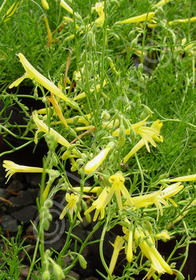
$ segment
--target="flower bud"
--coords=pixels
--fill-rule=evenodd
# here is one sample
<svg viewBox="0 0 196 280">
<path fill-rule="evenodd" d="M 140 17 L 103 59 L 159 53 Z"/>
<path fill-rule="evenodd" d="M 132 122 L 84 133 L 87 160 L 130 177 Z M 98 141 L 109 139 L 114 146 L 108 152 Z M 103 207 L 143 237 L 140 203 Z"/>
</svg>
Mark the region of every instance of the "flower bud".
<svg viewBox="0 0 196 280">
<path fill-rule="evenodd" d="M 87 34 L 87 40 L 89 47 L 95 47 L 96 45 L 95 35 L 93 31 L 91 29 Z"/>
<path fill-rule="evenodd" d="M 52 200 L 51 199 L 47 199 L 44 203 L 44 206 L 47 208 L 51 208 L 53 204 Z"/>
<path fill-rule="evenodd" d="M 54 263 L 52 263 L 55 276 L 56 276 L 56 280 L 60 280 L 64 279 L 64 275 L 63 271 L 59 265 L 53 262 Z"/>
<path fill-rule="evenodd" d="M 83 269 L 86 269 L 87 267 L 87 262 L 84 257 L 80 254 L 78 254 L 78 258 L 80 265 Z"/>
<path fill-rule="evenodd" d="M 48 271 L 44 271 L 42 275 L 42 280 L 50 280 L 50 272 Z"/>
<path fill-rule="evenodd" d="M 131 262 L 133 258 L 133 231 L 131 230 L 128 234 L 128 242 L 126 255 L 128 263 L 129 262 Z"/>
<path fill-rule="evenodd" d="M 43 229 L 46 231 L 50 230 L 49 229 L 50 223 L 48 219 L 45 219 L 43 222 Z"/>
<path fill-rule="evenodd" d="M 47 1 L 45 0 L 41 0 L 43 8 L 47 10 L 49 9 L 49 6 Z"/>
<path fill-rule="evenodd" d="M 110 114 L 106 111 L 104 110 L 101 115 L 101 119 L 108 120 L 109 120 L 110 116 Z"/>
</svg>

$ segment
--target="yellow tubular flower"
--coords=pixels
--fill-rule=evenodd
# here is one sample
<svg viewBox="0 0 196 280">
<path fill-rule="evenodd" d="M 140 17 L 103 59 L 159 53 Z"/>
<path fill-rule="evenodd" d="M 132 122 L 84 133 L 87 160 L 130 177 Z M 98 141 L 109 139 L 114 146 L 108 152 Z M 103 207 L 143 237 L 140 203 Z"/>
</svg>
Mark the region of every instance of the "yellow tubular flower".
<svg viewBox="0 0 196 280">
<path fill-rule="evenodd" d="M 138 244 L 144 256 L 150 260 L 151 262 L 151 268 L 159 273 L 164 273 L 173 274 L 173 273 L 170 267 L 165 261 L 155 247 L 155 246 L 150 235 L 145 235 L 143 231 L 141 229 L 137 228 L 135 230 L 134 236 L 135 240 Z"/>
<path fill-rule="evenodd" d="M 131 262 L 133 258 L 133 226 L 130 226 L 130 222 L 125 218 L 124 222 L 127 222 L 128 223 L 128 227 L 123 226 L 122 229 L 124 234 L 123 238 L 128 242 L 125 242 L 125 249 L 126 257 L 128 262 Z"/>
<path fill-rule="evenodd" d="M 50 128 L 41 120 L 40 120 L 36 111 L 34 111 L 32 115 L 33 115 L 33 119 L 38 129 L 35 135 L 35 139 L 34 140 L 36 144 L 37 142 L 37 135 L 39 132 L 43 132 L 47 134 L 49 134 L 53 136 L 57 142 L 58 143 L 67 148 L 69 148 L 71 145 L 65 138 L 56 131 L 54 129 Z M 75 156 L 81 156 L 81 153 L 75 148 L 74 149 L 73 147 L 72 152 Z"/>
<path fill-rule="evenodd" d="M 138 23 L 151 20 L 154 16 L 155 14 L 154 12 L 151 12 L 147 13 L 134 17 L 129 18 L 125 20 L 116 22 L 115 25 L 118 25 L 132 23 Z"/>
<path fill-rule="evenodd" d="M 98 199 L 95 200 L 92 204 L 92 206 L 87 209 L 84 213 L 85 217 L 87 215 L 94 210 L 95 210 L 95 212 L 94 216 L 93 221 L 96 221 L 100 213 L 100 219 L 104 219 L 105 209 L 110 200 L 108 199 L 109 187 L 105 187 L 99 195 Z"/>
<path fill-rule="evenodd" d="M 76 97 L 75 96 L 73 100 L 76 101 L 80 99 L 82 99 L 86 97 L 86 93 L 85 92 L 81 92 L 83 93 L 79 93 Z"/>
<path fill-rule="evenodd" d="M 19 53 L 18 55 L 19 59 L 23 66 L 26 72 L 22 77 L 18 79 L 9 86 L 9 88 L 12 88 L 18 86 L 25 78 L 29 78 L 36 81 L 37 82 L 49 91 L 55 95 L 62 99 L 66 102 L 71 106 L 78 109 L 78 104 L 73 101 L 65 96 L 61 90 L 55 85 L 41 74 L 32 66 L 22 53 Z"/>
<path fill-rule="evenodd" d="M 127 248 L 126 257 L 128 262 L 131 262 L 133 258 L 133 232 L 131 229 L 128 234 L 128 241 Z"/>
<path fill-rule="evenodd" d="M 124 177 L 119 173 L 116 174 L 111 176 L 109 180 L 112 185 L 111 187 L 106 187 L 100 194 L 97 200 L 94 201 L 92 205 L 87 211 L 90 212 L 97 208 L 97 215 L 95 212 L 95 216 L 94 219 L 96 220 L 98 215 L 102 208 L 102 211 L 101 220 L 104 216 L 104 209 L 110 201 L 115 193 L 119 209 L 122 210 L 122 196 L 131 203 L 130 201 L 131 201 L 130 195 L 128 191 L 124 185 L 124 181 L 125 181 Z"/>
<path fill-rule="evenodd" d="M 161 196 L 161 198 L 166 199 L 170 198 L 170 197 L 175 195 L 182 190 L 184 186 L 179 182 L 180 183 L 173 184 L 169 186 L 162 190 L 160 194 Z"/>
<path fill-rule="evenodd" d="M 118 257 L 119 253 L 123 248 L 124 242 L 125 242 L 123 237 L 121 236 L 117 236 L 116 238 L 113 246 L 114 248 L 112 256 L 110 263 L 109 268 L 110 273 L 112 274 L 114 270 Z"/>
<path fill-rule="evenodd" d="M 129 193 L 127 189 L 124 185 L 124 181 L 125 181 L 124 177 L 119 173 L 118 173 L 114 175 L 113 175 L 109 178 L 109 182 L 112 183 L 111 190 L 110 188 L 110 193 L 109 193 L 111 197 L 115 194 L 117 201 L 118 206 L 121 211 L 122 209 L 122 197 L 124 197 L 130 204 L 131 202 L 131 198 Z"/>
<path fill-rule="evenodd" d="M 61 0 L 60 3 L 61 6 L 70 13 L 73 14 L 73 11 L 71 7 L 63 0 Z"/>
<path fill-rule="evenodd" d="M 91 11 L 92 13 L 95 9 L 96 11 L 97 12 L 99 16 L 95 21 L 95 24 L 96 22 L 98 26 L 103 26 L 105 19 L 104 7 L 104 3 L 103 1 L 101 2 L 97 2 L 95 5 L 95 7 L 92 7 Z"/>
<path fill-rule="evenodd" d="M 83 187 L 83 192 L 86 193 L 84 192 L 90 193 L 88 192 L 93 193 L 99 193 L 103 190 L 102 189 L 101 187 L 92 187 L 94 188 L 90 187 Z M 79 192 L 81 191 L 81 187 L 73 187 L 74 191 Z"/>
<path fill-rule="evenodd" d="M 184 186 L 179 182 L 180 183 L 173 184 L 169 186 L 160 192 L 160 202 L 164 201 L 163 200 L 169 201 L 175 206 L 173 207 L 177 207 L 177 205 L 172 198 L 170 197 L 175 195 L 182 190 Z"/>
<path fill-rule="evenodd" d="M 140 150 L 145 144 L 144 140 L 142 138 L 132 149 L 123 159 L 122 162 L 125 163 L 130 159 L 130 157 Z"/>
<path fill-rule="evenodd" d="M 195 22 L 196 22 L 196 17 L 191 17 L 193 18 L 179 19 L 178 19 L 171 21 L 168 22 L 168 25 L 176 25 L 182 23 L 187 23 L 192 22 L 190 23 Z"/>
<path fill-rule="evenodd" d="M 137 124 L 131 126 L 134 128 L 135 132 L 141 136 L 145 143 L 147 149 L 149 153 L 150 152 L 150 148 L 149 147 L 148 142 L 152 144 L 155 148 L 156 146 L 155 140 L 157 142 L 163 142 L 163 139 L 161 135 L 160 137 L 160 131 L 163 124 L 160 120 L 156 120 L 151 126 L 152 127 L 148 127 L 144 125 L 147 118 L 141 122 Z"/>
<path fill-rule="evenodd" d="M 122 210 L 122 196 L 131 203 L 130 200 L 131 200 L 130 195 L 124 184 L 125 179 L 124 178 L 121 174 L 117 173 L 117 174 L 111 176 L 109 180 L 112 185 L 111 187 L 105 187 L 96 200 L 93 202 L 91 207 L 86 211 L 85 210 L 85 215 L 96 209 L 93 221 L 97 221 L 96 220 L 101 212 L 100 219 L 104 218 L 105 209 L 107 205 L 111 200 L 114 194 L 115 194 L 117 201 L 119 209 Z"/>
<path fill-rule="evenodd" d="M 7 172 L 5 177 L 8 177 L 7 181 L 9 181 L 10 178 L 13 174 L 18 173 L 43 173 L 44 169 L 43 168 L 35 167 L 26 166 L 17 164 L 12 161 L 8 160 L 4 160 L 3 163 L 3 167 L 4 167 L 6 172 Z M 46 170 L 46 172 L 50 172 L 50 170 Z"/>
<path fill-rule="evenodd" d="M 168 180 L 171 182 L 181 182 L 192 181 L 196 181 L 196 174 L 191 174 L 193 175 L 190 175 L 179 177 L 172 179 Z"/>
<path fill-rule="evenodd" d="M 43 8 L 47 10 L 49 9 L 49 5 L 47 1 L 45 0 L 41 0 Z"/>
<path fill-rule="evenodd" d="M 95 128 L 95 126 L 91 125 L 87 125 L 89 126 L 77 127 L 76 126 L 75 131 L 79 131 L 90 130 L 94 130 Z"/>
<path fill-rule="evenodd" d="M 51 97 L 47 99 L 50 101 L 48 102 L 51 102 L 54 108 L 57 115 L 61 121 L 65 126 L 67 129 L 68 127 L 68 126 L 67 122 L 62 113 L 61 109 L 58 104 L 58 103 L 55 98 L 53 93 L 52 95 L 51 93 Z"/>
<path fill-rule="evenodd" d="M 155 191 L 157 192 L 153 192 L 149 194 L 133 197 L 131 199 L 131 204 L 129 204 L 135 208 L 135 209 L 144 208 L 145 208 L 153 204 L 157 204 L 158 200 L 159 202 L 160 195 L 160 191 Z"/>
<path fill-rule="evenodd" d="M 114 145 L 114 144 L 112 141 L 111 144 L 110 142 L 104 150 L 103 150 L 95 157 L 85 165 L 84 170 L 85 174 L 89 174 L 95 171 L 103 162 L 107 156 L 111 149 L 113 149 Z"/>
<path fill-rule="evenodd" d="M 44 16 L 44 19 L 46 26 L 48 38 L 48 43 L 47 43 L 51 48 L 52 42 L 52 35 L 51 30 L 49 25 L 48 20 L 46 16 Z"/>
<path fill-rule="evenodd" d="M 69 213 L 71 220 L 73 220 L 73 213 L 76 212 L 77 208 L 77 204 L 79 199 L 79 196 L 73 193 L 69 194 L 70 193 L 66 193 L 65 199 L 67 202 L 67 204 L 63 210 L 59 218 L 59 219 L 63 219 L 67 212 Z M 82 218 L 79 211 L 78 212 L 77 216 L 80 221 L 82 221 Z"/>
<path fill-rule="evenodd" d="M 124 158 L 122 162 L 125 163 L 129 160 L 129 158 L 133 155 L 145 145 L 148 151 L 149 152 L 150 152 L 150 148 L 149 147 L 148 142 L 154 146 L 155 148 L 156 146 L 156 142 L 163 142 L 163 139 L 161 135 L 160 137 L 160 130 L 163 124 L 159 121 L 161 120 L 157 120 L 149 127 L 145 126 L 145 122 L 147 118 L 142 121 L 136 124 L 132 125 L 132 127 L 136 133 L 140 135 L 142 138 L 132 149 Z"/>
<path fill-rule="evenodd" d="M 182 190 L 183 186 L 178 183 L 179 184 L 174 184 L 170 186 L 169 186 L 163 190 L 152 192 L 152 193 L 140 196 L 132 197 L 131 200 L 127 201 L 126 204 L 127 205 L 133 206 L 135 209 L 144 208 L 145 208 L 153 204 L 157 207 L 158 213 L 159 216 L 159 210 L 162 216 L 163 214 L 162 204 L 166 206 L 168 206 L 169 205 L 167 201 L 168 199 L 175 207 L 177 206 L 175 202 L 170 198 L 175 195 Z"/>
</svg>

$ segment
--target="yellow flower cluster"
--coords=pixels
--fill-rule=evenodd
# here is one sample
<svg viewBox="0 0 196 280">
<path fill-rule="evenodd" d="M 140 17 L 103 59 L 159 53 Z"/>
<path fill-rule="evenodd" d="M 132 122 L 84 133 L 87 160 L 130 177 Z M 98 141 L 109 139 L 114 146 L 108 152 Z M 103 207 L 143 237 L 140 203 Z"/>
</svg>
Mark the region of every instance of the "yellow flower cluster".
<svg viewBox="0 0 196 280">
<path fill-rule="evenodd" d="M 127 227 L 123 227 L 124 236 L 117 236 L 113 245 L 114 248 L 112 257 L 110 263 L 109 270 L 112 275 L 112 273 L 115 267 L 120 251 L 125 247 L 126 257 L 128 262 L 131 262 L 133 258 L 133 248 L 134 250 L 139 246 L 141 251 L 143 255 L 151 261 L 151 267 L 148 273 L 145 278 L 151 279 L 150 278 L 150 276 L 156 276 L 155 271 L 159 274 L 167 273 L 169 274 L 173 274 L 173 271 L 160 254 L 156 249 L 154 239 L 147 230 L 144 231 L 143 229 L 139 227 L 133 228 L 133 225 L 130 229 L 130 224 L 131 223 L 127 222 Z"/>
<path fill-rule="evenodd" d="M 80 139 L 83 135 L 77 135 L 77 131 L 84 130 L 86 134 L 89 131 L 95 131 L 96 127 L 92 125 L 92 114 L 83 114 L 78 103 L 66 96 L 61 89 L 38 72 L 28 61 L 20 52 L 18 56 L 25 70 L 25 74 L 10 85 L 10 88 L 16 86 L 25 78 L 29 78 L 36 82 L 50 92 L 51 96 L 48 99 L 54 114 L 51 116 L 50 125 L 47 125 L 45 115 L 47 113 L 46 109 L 32 112 L 32 119 L 37 130 L 34 139 L 36 144 L 38 141 L 38 135 L 41 131 L 47 137 L 49 137 L 66 149 L 62 156 L 62 160 L 70 159 L 73 168 L 79 172 L 90 176 L 99 171 L 104 162 L 106 163 L 110 161 L 109 157 L 115 160 L 114 155 L 118 147 L 122 147 L 126 146 L 126 137 L 131 137 L 137 135 L 141 138 L 130 150 L 127 155 L 122 156 L 122 163 L 126 163 L 130 158 L 144 146 L 146 146 L 148 152 L 150 152 L 149 144 L 156 148 L 156 144 L 163 141 L 160 131 L 163 124 L 160 120 L 154 121 L 151 126 L 145 125 L 148 117 L 137 123 L 132 124 L 121 116 L 113 120 L 108 112 L 102 113 L 101 125 L 108 135 L 109 142 L 105 147 L 101 147 L 99 153 L 93 156 L 88 154 L 82 150 L 75 144 L 71 143 L 53 127 L 57 122 L 56 118 L 58 118 L 58 124 L 61 123 L 68 132 L 76 137 L 73 141 Z M 138 196 L 132 196 L 127 189 L 125 185 L 125 179 L 121 171 L 109 177 L 108 183 L 104 183 L 104 187 L 99 186 L 95 188 L 84 187 L 82 194 L 79 186 L 75 188 L 71 187 L 65 195 L 66 204 L 60 216 L 60 220 L 68 213 L 71 221 L 73 221 L 75 212 L 78 219 L 82 222 L 81 210 L 79 203 L 83 203 L 84 213 L 88 221 L 92 211 L 95 211 L 93 221 L 99 219 L 103 220 L 107 215 L 107 207 L 112 204 L 116 204 L 116 208 L 119 213 L 133 211 L 143 208 L 144 210 L 151 206 L 155 205 L 157 209 L 157 220 L 163 213 L 163 206 L 168 207 L 170 201 L 176 208 L 177 206 L 172 198 L 183 189 L 181 182 L 185 181 L 196 180 L 196 175 L 192 175 L 167 180 L 173 184 L 159 190 L 146 194 Z M 151 266 L 147 277 L 158 273 L 167 273 L 172 274 L 171 268 L 164 260 L 157 250 L 153 239 L 150 233 L 134 223 L 127 218 L 123 227 L 124 232 L 124 236 L 117 236 L 114 245 L 114 250 L 109 269 L 111 274 L 114 269 L 120 249 L 125 248 L 128 263 L 133 260 L 133 243 L 135 247 L 139 246 L 143 255 L 151 261 Z M 8 180 L 15 172 L 44 172 L 43 168 L 22 166 L 10 161 L 4 161 L 3 165 L 7 172 Z M 70 118 L 66 118 L 61 105 L 62 102 L 77 110 L 81 114 Z M 89 208 L 84 200 L 84 192 L 93 192 L 97 194 L 97 199 L 94 200 Z M 50 189 L 50 184 L 44 189 L 44 201 L 46 200 Z M 55 178 L 61 174 L 53 170 L 44 170 L 50 174 L 55 173 Z M 101 4 L 95 8 L 99 14 L 103 12 Z M 84 164 L 79 166 L 77 159 Z M 81 122 L 85 126 L 77 127 Z M 87 162 L 88 157 L 92 158 Z M 157 237 L 160 238 L 161 232 Z"/>
</svg>

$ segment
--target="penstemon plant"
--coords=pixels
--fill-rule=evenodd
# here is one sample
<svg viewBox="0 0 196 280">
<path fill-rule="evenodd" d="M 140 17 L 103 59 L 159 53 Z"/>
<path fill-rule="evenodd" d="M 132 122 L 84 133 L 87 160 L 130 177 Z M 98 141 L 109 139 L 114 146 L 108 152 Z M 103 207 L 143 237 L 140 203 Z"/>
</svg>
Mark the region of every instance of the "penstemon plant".
<svg viewBox="0 0 196 280">
<path fill-rule="evenodd" d="M 43 136 L 48 146 L 48 151 L 43 168 L 32 166 L 21 165 L 9 160 L 4 160 L 3 165 L 7 173 L 8 180 L 17 172 L 43 173 L 42 180 L 40 187 L 40 196 L 37 202 L 39 213 L 39 224 L 35 228 L 37 236 L 35 251 L 27 279 L 29 279 L 36 263 L 36 257 L 39 249 L 41 262 L 43 280 L 52 279 L 52 275 L 61 280 L 68 274 L 78 260 L 84 270 L 87 264 L 82 254 L 84 248 L 90 244 L 93 235 L 100 227 L 102 231 L 98 246 L 102 263 L 105 270 L 105 275 L 100 275 L 105 279 L 118 279 L 115 272 L 119 255 L 123 250 L 126 257 L 127 265 L 122 272 L 122 279 L 131 279 L 136 270 L 146 272 L 144 279 L 160 279 L 161 275 L 166 273 L 182 279 L 181 273 L 175 268 L 175 264 L 165 259 L 157 249 L 157 240 L 168 240 L 173 236 L 172 227 L 185 217 L 196 203 L 194 197 L 184 198 L 185 185 L 196 180 L 195 174 L 178 177 L 173 177 L 168 174 L 160 174 L 158 180 L 154 181 L 149 178 L 150 185 L 145 185 L 144 172 L 140 163 L 140 156 L 152 157 L 151 151 L 164 142 L 164 136 L 161 131 L 164 122 L 158 119 L 150 123 L 152 112 L 149 107 L 141 103 L 139 94 L 135 94 L 134 100 L 130 100 L 128 92 L 124 88 L 121 96 L 112 97 L 107 91 L 114 90 L 112 77 L 115 77 L 116 89 L 119 90 L 119 85 L 123 76 L 109 55 L 110 42 L 109 38 L 115 37 L 118 41 L 123 40 L 118 33 L 118 28 L 128 24 L 136 24 L 136 30 L 141 34 L 148 28 L 154 28 L 160 25 L 156 16 L 160 8 L 171 1 L 161 1 L 151 6 L 151 10 L 140 15 L 116 21 L 112 26 L 106 9 L 120 6 L 121 1 L 104 1 L 95 3 L 91 9 L 91 18 L 96 17 L 90 24 L 88 17 L 84 18 L 75 9 L 75 3 L 70 4 L 62 0 L 57 3 L 67 14 L 63 20 L 64 33 L 60 36 L 52 34 L 47 16 L 44 18 L 46 25 L 48 40 L 47 45 L 49 49 L 55 48 L 55 42 L 63 38 L 63 44 L 75 40 L 76 44 L 80 41 L 82 50 L 81 59 L 74 50 L 79 67 L 73 73 L 73 79 L 69 80 L 68 73 L 69 66 L 71 59 L 71 53 L 68 59 L 64 79 L 60 76 L 58 86 L 39 72 L 30 62 L 29 58 L 19 51 L 17 55 L 25 71 L 22 77 L 11 83 L 10 89 L 17 87 L 26 79 L 30 79 L 35 86 L 40 88 L 43 95 L 42 99 L 45 105 L 42 109 L 34 110 L 28 124 L 34 134 L 34 141 L 36 145 Z M 70 222 L 70 227 L 67 233 L 66 241 L 57 258 L 53 260 L 51 250 L 45 249 L 44 240 L 44 234 L 48 231 L 52 218 L 50 211 L 54 197 L 58 191 L 64 191 L 66 204 L 62 208 L 59 218 L 61 222 L 66 214 Z M 72 231 L 77 224 L 83 223 L 84 219 L 94 225 L 92 232 L 82 242 L 79 251 L 71 251 L 70 243 L 73 236 Z M 113 245 L 113 251 L 109 264 L 105 260 L 103 250 L 103 243 L 106 232 L 113 230 L 115 226 L 121 227 L 122 234 L 117 234 Z M 67 162 L 71 165 L 71 172 L 77 172 L 79 179 L 76 186 L 71 184 L 65 167 Z M 140 56 L 142 65 L 144 57 L 144 43 L 137 45 L 138 36 L 132 46 L 132 51 Z M 61 266 L 64 256 L 71 256 L 73 262 L 66 267 Z M 165 28 L 182 23 L 188 23 L 186 19 L 167 22 Z M 181 51 L 188 51 L 193 58 L 194 45 L 182 46 Z M 47 13 L 50 11 L 50 1 L 45 0 L 40 3 Z M 138 74 L 144 83 L 148 76 L 139 67 Z M 16 1 L 12 12 L 6 14 L 6 21 L 13 15 L 20 1 Z M 189 19 L 189 23 L 195 21 L 194 17 Z M 138 166 L 137 171 L 130 166 Z M 100 53 L 92 51 L 98 48 Z M 138 176 L 142 178 L 137 184 Z M 179 50 L 174 50 L 176 56 Z M 169 216 L 164 220 L 164 214 Z M 91 185 L 87 183 L 90 179 Z M 53 36 L 57 36 L 54 41 Z"/>
</svg>

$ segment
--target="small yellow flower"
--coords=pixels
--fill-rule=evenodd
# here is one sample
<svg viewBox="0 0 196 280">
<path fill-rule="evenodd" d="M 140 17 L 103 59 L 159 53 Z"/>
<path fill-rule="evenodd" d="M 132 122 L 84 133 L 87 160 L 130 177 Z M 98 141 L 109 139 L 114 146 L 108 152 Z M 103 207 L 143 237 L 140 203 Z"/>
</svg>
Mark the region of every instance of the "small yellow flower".
<svg viewBox="0 0 196 280">
<path fill-rule="evenodd" d="M 114 270 L 118 257 L 119 253 L 123 248 L 123 246 L 125 242 L 124 238 L 121 236 L 117 236 L 116 238 L 113 246 L 114 248 L 112 256 L 110 263 L 109 268 L 110 273 L 112 274 Z"/>
<path fill-rule="evenodd" d="M 178 19 L 171 21 L 168 22 L 168 25 L 176 25 L 182 23 L 187 23 L 192 22 L 190 23 L 195 22 L 196 22 L 196 15 L 195 17 L 182 19 Z"/>
<path fill-rule="evenodd" d="M 113 273 L 118 257 L 119 253 L 122 249 L 125 249 L 126 256 L 128 262 L 131 262 L 133 258 L 133 243 L 134 241 L 134 246 L 139 246 L 143 255 L 151 261 L 151 267 L 147 275 L 144 279 L 145 279 L 150 276 L 155 276 L 155 272 L 162 273 L 166 273 L 173 274 L 173 273 L 170 267 L 164 260 L 156 248 L 153 240 L 149 233 L 146 231 L 144 231 L 138 227 L 135 228 L 135 230 L 129 228 L 130 224 L 130 222 L 126 220 L 124 221 L 128 223 L 128 227 L 123 227 L 123 230 L 124 236 L 117 236 L 116 238 L 113 246 L 114 248 L 112 256 L 110 263 L 109 270 L 111 274 Z M 165 233 L 162 235 L 168 239 L 168 234 Z"/>
<path fill-rule="evenodd" d="M 131 262 L 133 258 L 133 231 L 131 230 L 129 230 L 127 238 L 128 244 L 127 242 L 126 251 L 126 257 L 128 262 Z"/>
<path fill-rule="evenodd" d="M 54 137 L 54 138 L 57 142 L 58 143 L 66 147 L 67 148 L 69 148 L 71 145 L 65 138 L 52 128 L 48 127 L 43 121 L 39 119 L 37 112 L 38 111 L 34 111 L 32 115 L 33 115 L 33 119 L 38 129 L 36 132 L 34 141 L 37 143 L 37 135 L 39 132 L 43 132 L 50 135 Z M 79 156 L 81 156 L 81 153 L 75 148 L 73 148 L 72 151 L 73 154 L 78 157 Z"/>
<path fill-rule="evenodd" d="M 84 170 L 85 173 L 88 174 L 89 174 L 95 171 L 103 162 L 106 158 L 111 149 L 113 149 L 114 145 L 114 143 L 112 142 L 108 144 L 106 148 L 101 151 L 101 152 L 85 165 Z"/>
<path fill-rule="evenodd" d="M 104 1 L 100 2 L 97 2 L 94 7 L 92 7 L 91 11 L 92 13 L 95 9 L 96 11 L 97 12 L 99 16 L 95 21 L 95 24 L 96 22 L 98 26 L 103 26 L 105 20 L 104 5 Z"/>
<path fill-rule="evenodd" d="M 134 234 L 134 238 L 136 242 L 139 246 L 144 256 L 150 260 L 151 262 L 151 268 L 159 273 L 164 273 L 173 274 L 173 273 L 170 267 L 165 261 L 157 250 L 151 237 L 149 233 L 147 236 L 146 232 L 144 235 L 144 233 L 141 229 L 137 228 L 136 227 Z"/>
<path fill-rule="evenodd" d="M 68 127 L 68 125 L 66 119 L 64 117 L 60 107 L 54 96 L 54 94 L 51 94 L 51 97 L 49 98 L 48 99 L 49 102 L 51 102 L 57 115 L 61 121 L 65 126 L 67 129 Z"/>
<path fill-rule="evenodd" d="M 79 196 L 77 194 L 71 193 L 72 194 L 66 193 L 65 199 L 67 202 L 67 204 L 63 210 L 59 218 L 59 219 L 63 219 L 67 212 L 69 213 L 71 221 L 72 219 L 73 221 L 73 213 L 77 211 L 77 204 L 79 200 Z M 80 221 L 82 221 L 82 219 L 79 210 L 77 216 Z"/>
<path fill-rule="evenodd" d="M 110 189 L 109 187 L 105 187 L 99 195 L 99 197 L 93 202 L 91 207 L 90 207 L 84 212 L 85 216 L 87 215 L 94 210 L 95 210 L 95 212 L 94 216 L 93 221 L 96 221 L 100 213 L 100 219 L 104 219 L 105 209 L 110 200 L 108 199 L 109 189 Z"/>
<path fill-rule="evenodd" d="M 114 248 L 112 256 L 110 263 L 109 270 L 112 275 L 113 272 L 118 258 L 119 252 L 123 249 L 125 249 L 127 261 L 130 262 L 132 261 L 133 257 L 133 232 L 132 228 L 131 230 L 125 227 L 123 227 L 123 230 L 124 236 L 117 236 L 116 238 L 113 246 Z M 130 224 L 129 221 L 128 223 Z"/>
<path fill-rule="evenodd" d="M 94 188 L 90 187 L 83 187 L 83 192 L 86 193 L 90 193 L 88 192 L 93 193 L 101 193 L 102 189 L 102 187 L 92 187 Z M 73 187 L 74 191 L 79 192 L 81 191 L 81 187 Z"/>
<path fill-rule="evenodd" d="M 172 202 L 175 207 L 177 206 L 175 202 L 171 199 L 172 198 L 170 197 L 175 195 L 182 190 L 184 186 L 180 184 L 182 183 L 179 182 L 174 184 L 173 184 L 167 187 L 160 192 L 161 199 L 165 199 L 170 201 L 171 202 Z"/>
<path fill-rule="evenodd" d="M 181 182 L 192 181 L 196 181 L 196 174 L 191 174 L 193 175 L 190 175 L 179 177 L 172 179 L 168 180 L 171 182 Z"/>
<path fill-rule="evenodd" d="M 131 203 L 131 198 L 129 193 L 127 189 L 124 185 L 124 181 L 125 181 L 124 177 L 119 173 L 118 173 L 114 175 L 113 175 L 109 178 L 109 182 L 112 183 L 111 190 L 110 188 L 109 198 L 111 199 L 114 194 L 115 194 L 117 201 L 118 206 L 121 211 L 123 207 L 123 205 L 122 198 L 127 199 L 125 200 Z"/>
<path fill-rule="evenodd" d="M 141 139 L 131 150 L 123 159 L 122 162 L 125 163 L 130 159 L 130 157 L 140 150 L 145 144 L 143 139 Z"/>
<path fill-rule="evenodd" d="M 47 10 L 49 9 L 49 5 L 47 1 L 45 0 L 41 0 L 43 8 Z"/>
<path fill-rule="evenodd" d="M 147 118 L 141 122 L 137 124 L 133 125 L 132 126 L 136 133 L 140 135 L 142 138 L 145 144 L 148 151 L 149 152 L 150 152 L 150 148 L 149 147 L 148 142 L 152 144 L 152 146 L 156 147 L 156 142 L 163 142 L 163 139 L 161 135 L 160 137 L 160 131 L 163 124 L 160 120 L 156 120 L 150 127 L 145 126 L 145 121 Z"/>
<path fill-rule="evenodd" d="M 46 16 L 44 16 L 44 19 L 46 26 L 48 38 L 48 41 L 47 46 L 48 44 L 51 48 L 52 42 L 52 33 L 49 25 L 48 20 Z"/>
<path fill-rule="evenodd" d="M 135 209 L 144 208 L 145 208 L 153 204 L 157 205 L 157 204 L 159 201 L 160 195 L 160 191 L 155 191 L 157 192 L 153 192 L 149 194 L 143 195 L 138 196 L 134 197 L 131 198 L 131 207 L 132 205 Z M 128 204 L 127 202 L 126 204 Z"/>
<path fill-rule="evenodd" d="M 108 154 L 110 150 L 110 148 L 106 148 L 99 153 L 99 154 L 86 164 L 85 168 L 84 169 L 85 173 L 88 174 L 89 174 L 95 171 L 103 162 Z"/>
<path fill-rule="evenodd" d="M 130 158 L 130 157 L 143 147 L 145 144 L 148 151 L 149 153 L 150 151 L 150 149 L 148 143 L 148 142 L 153 145 L 152 146 L 156 147 L 156 142 L 163 142 L 163 139 L 161 135 L 160 137 L 160 130 L 163 124 L 159 121 L 161 120 L 157 120 L 149 127 L 145 126 L 145 120 L 142 121 L 136 124 L 132 125 L 132 127 L 138 135 L 139 134 L 142 138 L 123 159 L 123 163 L 126 163 Z"/>
<path fill-rule="evenodd" d="M 26 166 L 17 164 L 12 161 L 8 160 L 4 160 L 3 163 L 3 168 L 4 166 L 6 173 L 7 171 L 6 177 L 8 177 L 7 182 L 13 174 L 18 173 L 43 173 L 44 169 L 43 168 L 35 167 Z M 51 172 L 51 170 L 46 170 L 46 172 Z"/>
<path fill-rule="evenodd" d="M 131 198 L 129 193 L 124 184 L 125 178 L 119 173 L 116 174 L 111 176 L 109 180 L 109 181 L 112 185 L 109 187 L 105 187 L 99 195 L 97 199 L 93 202 L 91 207 L 86 211 L 85 210 L 85 214 L 89 214 L 92 211 L 96 209 L 93 221 L 97 221 L 96 220 L 99 215 L 101 212 L 100 219 L 104 218 L 105 209 L 108 204 L 111 200 L 114 194 L 116 197 L 117 203 L 120 210 L 122 210 L 123 206 L 122 197 L 126 200 L 131 204 Z"/>
<path fill-rule="evenodd" d="M 139 22 L 149 21 L 154 17 L 155 13 L 153 12 L 148 12 L 150 13 L 146 13 L 138 16 L 133 17 L 120 21 L 116 22 L 115 25 L 119 25 L 131 23 L 141 23 Z"/>
<path fill-rule="evenodd" d="M 145 208 L 153 204 L 157 207 L 158 213 L 157 220 L 159 216 L 159 211 L 162 216 L 163 214 L 162 204 L 166 206 L 170 205 L 168 203 L 169 200 L 175 207 L 177 206 L 175 202 L 170 198 L 175 195 L 182 190 L 183 186 L 179 183 L 177 183 L 169 186 L 163 190 L 152 192 L 152 193 L 139 196 L 133 197 L 125 202 L 125 205 L 129 205 L 135 208 L 135 209 L 144 208 Z"/>
<path fill-rule="evenodd" d="M 73 9 L 63 0 L 61 0 L 60 3 L 61 6 L 70 13 L 73 14 Z"/>
<path fill-rule="evenodd" d="M 25 74 L 10 85 L 9 88 L 12 88 L 18 86 L 25 78 L 29 78 L 37 82 L 49 91 L 55 95 L 62 99 L 66 102 L 71 106 L 77 109 L 79 108 L 77 103 L 73 101 L 64 95 L 62 91 L 55 85 L 41 74 L 32 66 L 22 53 L 19 53 L 18 55 L 19 59 L 23 66 L 26 72 L 25 73 Z"/>
</svg>

